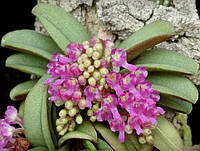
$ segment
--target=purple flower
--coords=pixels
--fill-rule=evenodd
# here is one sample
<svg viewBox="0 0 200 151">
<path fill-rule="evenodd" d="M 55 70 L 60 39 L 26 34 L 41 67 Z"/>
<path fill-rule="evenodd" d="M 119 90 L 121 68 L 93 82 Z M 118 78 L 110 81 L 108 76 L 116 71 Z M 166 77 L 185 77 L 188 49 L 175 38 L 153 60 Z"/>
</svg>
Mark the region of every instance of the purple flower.
<svg viewBox="0 0 200 151">
<path fill-rule="evenodd" d="M 101 92 L 98 88 L 97 86 L 87 86 L 84 91 L 84 95 L 86 98 L 86 107 L 91 108 L 92 107 L 92 103 L 91 102 L 96 99 L 100 99 Z"/>
<path fill-rule="evenodd" d="M 77 77 L 83 73 L 79 70 L 78 65 L 77 63 L 73 63 L 70 67 L 69 72 L 70 73 L 72 77 Z"/>
<path fill-rule="evenodd" d="M 114 119 L 110 121 L 109 120 L 110 127 L 113 132 L 119 131 L 119 135 L 118 138 L 119 142 L 122 142 L 120 143 L 124 142 L 125 138 L 125 123 L 123 119 L 121 118 L 117 119 Z"/>
<path fill-rule="evenodd" d="M 83 46 L 80 44 L 78 44 L 74 42 L 70 43 L 67 47 L 66 51 L 68 55 L 71 62 L 73 62 L 77 61 L 78 58 L 84 50 Z"/>
<path fill-rule="evenodd" d="M 106 94 L 103 98 L 101 102 L 101 105 L 104 110 L 104 108 L 111 111 L 114 119 L 116 119 L 120 118 L 120 115 L 117 108 L 118 102 L 116 96 L 112 94 Z"/>
<path fill-rule="evenodd" d="M 99 122 L 105 121 L 109 121 L 113 119 L 112 113 L 109 108 L 103 107 L 105 108 L 98 109 L 93 115 L 97 117 L 97 121 L 101 121 Z"/>
<path fill-rule="evenodd" d="M 10 124 L 22 124 L 22 119 L 20 115 L 18 114 L 17 109 L 13 106 L 7 106 L 7 109 L 4 116 L 6 122 Z"/>
<path fill-rule="evenodd" d="M 129 70 L 130 71 L 135 71 L 136 67 L 137 66 L 132 65 L 127 63 L 126 58 L 126 52 L 121 49 L 118 49 L 118 50 L 115 48 L 113 48 L 111 52 L 111 62 L 113 62 L 114 66 L 119 67 L 123 67 Z"/>
<path fill-rule="evenodd" d="M 116 91 L 117 96 L 119 96 L 123 95 L 123 90 L 120 85 L 120 80 L 121 76 L 120 73 L 112 72 L 108 72 L 110 73 L 106 74 L 105 78 L 108 85 Z"/>
<path fill-rule="evenodd" d="M 134 87 L 135 87 L 136 83 L 134 79 L 135 79 L 135 76 L 133 74 L 125 73 L 125 75 L 124 73 L 120 79 L 120 81 L 121 87 L 125 90 L 129 90 Z"/>
</svg>

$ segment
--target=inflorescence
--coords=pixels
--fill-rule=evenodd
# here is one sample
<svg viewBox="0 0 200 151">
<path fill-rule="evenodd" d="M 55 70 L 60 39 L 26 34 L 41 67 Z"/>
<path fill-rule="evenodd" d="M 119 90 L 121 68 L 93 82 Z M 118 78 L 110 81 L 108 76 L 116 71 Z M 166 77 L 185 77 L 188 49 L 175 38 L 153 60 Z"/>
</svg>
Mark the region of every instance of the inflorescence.
<svg viewBox="0 0 200 151">
<path fill-rule="evenodd" d="M 59 113 L 60 118 L 56 120 L 57 130 L 60 135 L 64 135 L 68 131 L 74 131 L 76 124 L 81 124 L 83 121 L 81 110 L 87 109 L 87 114 L 90 118 L 90 121 L 95 122 L 96 120 L 100 122 L 106 121 L 110 124 L 110 129 L 114 132 L 119 131 L 119 142 L 124 142 L 125 136 L 125 132 L 129 134 L 136 130 L 137 135 L 143 135 L 149 137 L 148 139 L 142 140 L 143 137 L 140 138 L 142 143 L 146 140 L 152 141 L 151 135 L 151 128 L 155 126 L 158 116 L 164 114 L 164 110 L 156 105 L 160 98 L 158 92 L 152 89 L 152 85 L 147 81 L 145 81 L 148 73 L 144 67 L 137 67 L 131 64 L 128 64 L 126 58 L 126 52 L 121 49 L 114 48 L 114 43 L 108 39 L 104 41 L 94 37 L 92 37 L 89 42 L 85 40 L 81 45 L 73 42 L 68 45 L 66 51 L 66 55 L 55 53 L 47 66 L 47 73 L 52 77 L 45 81 L 44 85 L 49 85 L 48 92 L 50 96 L 49 100 L 53 101 L 58 106 L 64 105 L 64 108 Z M 123 74 L 119 73 L 121 68 L 127 69 L 127 72 Z"/>
<path fill-rule="evenodd" d="M 24 133 L 24 129 L 22 125 L 23 124 L 22 117 L 17 113 L 17 109 L 16 108 L 12 106 L 8 106 L 4 116 L 4 119 L 0 119 L 0 150 L 3 151 L 12 151 L 16 150 L 15 145 L 17 139 L 22 137 L 19 135 Z M 18 125 L 17 128 L 14 126 Z"/>
</svg>

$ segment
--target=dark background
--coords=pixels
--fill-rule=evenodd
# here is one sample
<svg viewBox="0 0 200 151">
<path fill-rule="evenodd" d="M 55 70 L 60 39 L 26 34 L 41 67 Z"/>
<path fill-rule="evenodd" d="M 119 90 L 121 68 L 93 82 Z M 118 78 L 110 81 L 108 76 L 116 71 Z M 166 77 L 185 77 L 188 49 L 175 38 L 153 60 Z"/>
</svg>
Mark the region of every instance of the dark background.
<svg viewBox="0 0 200 151">
<path fill-rule="evenodd" d="M 0 9 L 1 13 L 0 14 L 0 29 L 1 27 L 0 35 L 0 39 L 8 32 L 18 29 L 34 29 L 34 22 L 35 18 L 34 17 L 31 13 L 32 8 L 37 4 L 36 0 L 26 0 L 10 1 L 4 0 L 1 2 Z M 0 50 L 0 103 L 0 116 L 2 116 L 4 111 L 6 110 L 6 106 L 9 105 L 13 105 L 18 106 L 18 102 L 14 102 L 9 99 L 9 93 L 12 88 L 17 84 L 24 81 L 29 79 L 29 75 L 20 72 L 15 70 L 11 69 L 5 67 L 5 62 L 6 58 L 12 54 L 16 53 L 16 51 L 7 49 L 1 47 Z M 193 106 L 193 110 L 192 112 L 189 116 L 188 122 L 191 127 L 193 135 L 193 143 L 195 144 L 199 144 L 200 142 L 200 130 L 199 132 L 200 126 L 199 116 L 200 112 L 200 101 L 199 101 Z M 200 0 L 196 0 L 197 2 L 197 7 L 200 15 Z"/>
</svg>

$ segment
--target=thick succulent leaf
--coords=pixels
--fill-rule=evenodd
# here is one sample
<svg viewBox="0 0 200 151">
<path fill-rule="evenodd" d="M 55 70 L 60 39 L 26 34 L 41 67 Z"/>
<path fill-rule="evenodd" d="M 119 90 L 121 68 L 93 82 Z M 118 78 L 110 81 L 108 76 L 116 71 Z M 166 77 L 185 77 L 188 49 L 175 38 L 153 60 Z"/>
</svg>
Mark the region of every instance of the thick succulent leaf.
<svg viewBox="0 0 200 151">
<path fill-rule="evenodd" d="M 71 151 L 69 142 L 68 144 L 65 144 L 64 146 L 57 150 L 58 151 Z"/>
<path fill-rule="evenodd" d="M 55 52 L 62 52 L 60 49 L 52 39 L 48 36 L 37 32 L 32 30 L 18 30 L 8 33 L 3 37 L 1 42 L 1 46 L 14 49 L 22 52 L 29 53 L 39 56 L 46 59 L 51 59 L 52 53 Z"/>
<path fill-rule="evenodd" d="M 15 54 L 8 57 L 6 61 L 6 67 L 9 67 L 26 73 L 35 75 L 40 76 L 42 76 L 46 71 L 46 66 L 48 62 L 48 61 L 39 57 L 28 54 L 18 53 L 19 54 Z"/>
<path fill-rule="evenodd" d="M 56 113 L 57 115 L 56 111 L 56 107 L 55 104 L 50 101 L 48 101 L 48 119 L 50 124 L 49 125 L 50 135 L 51 133 L 52 139 L 53 141 L 56 147 L 57 147 L 58 143 L 57 145 L 58 138 L 58 134 L 56 130 L 56 120 L 57 118 Z"/>
<path fill-rule="evenodd" d="M 147 78 L 147 79 L 152 85 L 153 89 L 157 90 L 160 94 L 163 94 L 177 97 L 187 101 L 194 104 L 198 99 L 198 91 L 197 89 L 191 81 L 185 77 L 181 75 L 172 73 L 164 72 L 150 72 Z"/>
<path fill-rule="evenodd" d="M 131 150 L 134 148 L 126 145 L 132 145 L 132 146 L 134 145 L 129 142 L 128 143 L 126 139 L 125 142 L 126 143 L 120 143 L 118 139 L 117 133 L 112 132 L 111 130 L 102 124 L 100 123 L 95 123 L 94 125 L 96 130 L 99 132 L 106 141 L 113 149 L 119 151 L 117 150 L 122 151 L 120 150 L 125 151 L 133 151 L 135 150 Z"/>
<path fill-rule="evenodd" d="M 130 61 L 134 58 L 140 54 L 145 50 L 152 47 L 157 44 L 168 39 L 173 36 L 173 28 L 171 24 L 169 22 L 165 21 L 156 21 L 152 23 L 147 25 L 141 29 L 136 32 L 127 39 L 122 42 L 118 47 L 126 51 L 127 53 L 127 57 L 128 61 Z"/>
<path fill-rule="evenodd" d="M 183 143 L 181 138 L 178 133 L 178 132 L 174 127 L 169 121 L 162 117 L 159 117 L 157 126 L 154 131 L 154 146 L 161 151 L 183 151 Z"/>
<path fill-rule="evenodd" d="M 86 29 L 69 13 L 68 13 L 63 9 L 59 7 L 51 5 L 45 4 L 39 4 L 33 8 L 32 12 L 41 22 L 50 35 L 62 50 L 63 50 L 64 53 L 66 49 L 66 47 L 70 42 L 74 42 L 81 43 L 86 40 L 89 40 L 90 36 Z"/>
<path fill-rule="evenodd" d="M 24 113 L 24 107 L 25 101 L 22 101 L 20 104 L 19 110 L 19 114 L 23 119 Z"/>
<path fill-rule="evenodd" d="M 184 73 L 189 74 L 193 74 L 197 73 L 198 69 L 198 66 L 192 58 L 187 57 L 182 54 L 178 53 L 174 51 L 158 48 L 159 49 L 154 49 L 147 51 L 143 53 L 137 58 L 132 62 L 135 65 L 140 66 L 144 66 L 149 71 L 170 71 Z"/>
<path fill-rule="evenodd" d="M 77 126 L 75 131 L 69 132 L 68 132 L 63 136 L 59 139 L 58 144 L 59 148 L 66 140 L 73 139 L 84 139 L 89 140 L 93 142 L 97 143 L 97 134 L 92 124 L 87 121 L 84 121 L 82 124 Z"/>
<path fill-rule="evenodd" d="M 26 96 L 31 89 L 36 84 L 38 80 L 31 80 L 24 82 L 17 85 L 10 91 L 10 95 L 9 95 L 11 100 L 15 101 L 18 100 L 24 100 Z"/>
<path fill-rule="evenodd" d="M 51 135 L 50 126 L 48 126 L 52 124 L 49 120 L 49 111 L 51 111 L 51 108 L 52 102 L 49 102 L 47 99 L 48 95 L 47 90 L 46 88 L 43 93 L 42 99 L 41 112 L 41 123 L 43 136 L 46 143 L 46 145 L 50 151 L 56 151 L 56 146 L 55 148 L 54 142 Z"/>
<path fill-rule="evenodd" d="M 43 147 L 34 147 L 34 148 L 27 150 L 30 151 L 49 151 L 47 148 Z"/>
<path fill-rule="evenodd" d="M 113 150 L 106 142 L 101 139 L 98 139 L 98 143 L 96 144 L 98 151 L 113 151 Z"/>
<path fill-rule="evenodd" d="M 92 143 L 88 140 L 83 140 L 83 146 L 87 149 L 88 149 L 92 151 L 97 151 L 96 147 L 92 144 L 94 143 Z"/>
<path fill-rule="evenodd" d="M 167 95 L 160 94 L 160 101 L 156 104 L 160 106 L 169 108 L 174 110 L 180 112 L 188 114 L 190 114 L 192 110 L 192 104 L 188 102 L 184 101 L 183 100 L 176 97 L 171 96 Z"/>
<path fill-rule="evenodd" d="M 43 83 L 49 77 L 46 75 L 44 75 L 31 90 L 27 96 L 26 101 L 25 99 L 24 114 L 24 123 L 25 135 L 27 139 L 28 139 L 32 146 L 41 146 L 46 147 L 46 143 L 43 135 L 42 124 L 41 120 L 41 116 L 45 116 L 46 115 L 42 115 L 42 107 L 44 96 L 46 96 L 47 86 L 44 86 Z"/>
</svg>

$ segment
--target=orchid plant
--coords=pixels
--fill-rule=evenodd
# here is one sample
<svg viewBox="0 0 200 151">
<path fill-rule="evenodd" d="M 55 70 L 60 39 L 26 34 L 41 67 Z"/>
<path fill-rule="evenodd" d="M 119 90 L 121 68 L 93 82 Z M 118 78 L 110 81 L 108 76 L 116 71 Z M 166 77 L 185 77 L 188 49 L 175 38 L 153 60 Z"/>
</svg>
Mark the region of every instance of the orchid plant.
<svg viewBox="0 0 200 151">
<path fill-rule="evenodd" d="M 198 91 L 191 81 L 183 75 L 194 74 L 199 70 L 197 64 L 190 58 L 176 52 L 164 49 L 152 48 L 155 45 L 172 37 L 173 35 L 173 27 L 169 22 L 163 21 L 157 21 L 146 26 L 132 35 L 122 42 L 102 39 L 91 36 L 83 26 L 70 14 L 66 12 L 61 8 L 46 4 L 39 4 L 33 8 L 33 13 L 41 22 L 49 34 L 48 36 L 29 30 L 19 30 L 8 33 L 2 39 L 1 46 L 18 50 L 23 53 L 14 54 L 6 59 L 6 66 L 32 75 L 30 80 L 18 85 L 11 90 L 10 94 L 11 100 L 24 100 L 19 109 L 21 116 L 19 116 L 16 109 L 10 106 L 5 113 L 5 119 L 0 119 L 0 124 L 3 128 L 0 129 L 0 150 L 7 149 L 11 150 L 15 147 L 14 143 L 18 137 L 17 133 L 22 132 L 31 144 L 30 151 L 63 151 L 80 150 L 133 151 L 158 149 L 162 151 L 182 151 L 187 142 L 183 140 L 174 127 L 164 116 L 165 110 L 169 109 L 186 114 L 189 114 L 192 110 L 192 106 L 198 99 Z M 11 124 L 19 124 L 21 128 L 14 128 Z"/>
</svg>

